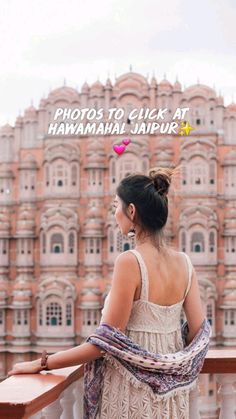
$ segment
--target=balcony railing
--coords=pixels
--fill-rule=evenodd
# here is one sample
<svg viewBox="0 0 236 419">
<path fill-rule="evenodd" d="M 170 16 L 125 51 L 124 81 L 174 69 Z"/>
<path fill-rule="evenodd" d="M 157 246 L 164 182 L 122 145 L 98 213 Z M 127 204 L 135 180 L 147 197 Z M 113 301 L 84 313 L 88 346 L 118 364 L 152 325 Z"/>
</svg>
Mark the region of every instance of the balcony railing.
<svg viewBox="0 0 236 419">
<path fill-rule="evenodd" d="M 41 419 L 83 419 L 83 365 L 47 371 L 43 371 L 38 374 L 21 374 L 9 377 L 0 383 L 0 419 L 5 419 L 9 418 L 14 419 L 22 418 Z M 218 390 L 220 402 L 217 407 L 219 419 L 234 419 L 236 407 L 236 392 L 235 388 L 236 380 L 236 350 L 230 349 L 210 349 L 207 354 L 201 373 L 207 373 L 216 374 L 216 378 L 219 384 L 219 390 Z M 200 419 L 199 392 L 198 387 L 190 392 L 190 419 Z"/>
</svg>

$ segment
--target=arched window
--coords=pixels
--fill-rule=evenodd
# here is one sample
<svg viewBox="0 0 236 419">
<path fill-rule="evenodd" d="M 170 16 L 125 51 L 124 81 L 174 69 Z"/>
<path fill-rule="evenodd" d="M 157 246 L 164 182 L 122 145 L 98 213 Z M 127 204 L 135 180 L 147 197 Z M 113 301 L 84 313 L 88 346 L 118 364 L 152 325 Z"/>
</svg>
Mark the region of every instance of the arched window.
<svg viewBox="0 0 236 419">
<path fill-rule="evenodd" d="M 202 233 L 200 232 L 195 232 L 192 234 L 191 241 L 191 251 L 196 253 L 203 252 L 205 251 L 204 242 L 204 237 Z"/>
<path fill-rule="evenodd" d="M 111 173 L 112 183 L 115 183 L 116 179 L 115 180 L 116 176 L 116 171 L 114 158 L 111 163 Z"/>
<path fill-rule="evenodd" d="M 146 159 L 144 159 L 142 165 L 143 170 L 144 174 L 146 174 L 148 170 L 148 163 Z"/>
<path fill-rule="evenodd" d="M 46 254 L 44 253 L 46 253 L 46 235 L 44 232 L 42 235 L 42 253 Z"/>
<path fill-rule="evenodd" d="M 46 325 L 49 326 L 58 326 L 62 325 L 62 307 L 56 302 L 51 302 L 46 308 Z"/>
<path fill-rule="evenodd" d="M 236 249 L 236 236 L 228 236 L 226 237 L 225 238 L 225 249 L 227 253 L 235 253 Z"/>
<path fill-rule="evenodd" d="M 236 125 L 236 118 L 233 116 L 231 116 L 228 120 L 228 143 L 233 144 L 235 144 Z"/>
<path fill-rule="evenodd" d="M 69 253 L 74 253 L 74 248 L 75 244 L 74 233 L 72 232 L 70 232 L 69 237 Z"/>
<path fill-rule="evenodd" d="M 234 309 L 227 309 L 229 310 L 225 310 L 224 322 L 225 326 L 234 326 L 236 323 L 236 310 Z"/>
<path fill-rule="evenodd" d="M 95 185 L 96 183 L 96 173 L 95 169 L 92 169 L 92 185 Z"/>
<path fill-rule="evenodd" d="M 212 302 L 211 302 L 207 304 L 206 309 L 206 316 L 208 320 L 211 325 L 213 324 L 213 311 Z"/>
<path fill-rule="evenodd" d="M 2 309 L 0 309 L 0 326 L 1 328 L 4 324 L 4 310 Z"/>
<path fill-rule="evenodd" d="M 183 185 L 187 184 L 187 168 L 185 163 L 182 167 L 182 183 Z"/>
<path fill-rule="evenodd" d="M 54 233 L 53 235 L 52 233 L 50 244 L 50 252 L 53 253 L 64 253 L 64 239 L 62 234 L 58 233 Z"/>
<path fill-rule="evenodd" d="M 94 253 L 94 240 L 95 239 L 91 238 L 89 240 L 89 253 Z"/>
<path fill-rule="evenodd" d="M 124 243 L 123 250 L 124 248 L 124 252 L 125 251 L 130 249 L 130 244 L 128 243 Z"/>
<path fill-rule="evenodd" d="M 131 157 L 131 155 L 129 158 L 125 156 L 125 157 L 122 158 L 119 163 L 120 163 L 119 168 L 119 173 L 120 179 L 121 179 L 129 175 L 130 173 L 135 171 L 136 167 L 136 163 Z"/>
<path fill-rule="evenodd" d="M 71 169 L 71 184 L 72 186 L 76 186 L 77 180 L 77 168 L 74 164 Z"/>
<path fill-rule="evenodd" d="M 50 174 L 49 167 L 47 164 L 45 167 L 45 178 L 46 186 L 49 186 L 50 182 Z"/>
<path fill-rule="evenodd" d="M 211 184 L 215 184 L 216 173 L 215 172 L 215 163 L 214 161 L 210 161 L 209 170 L 209 183 Z"/>
<path fill-rule="evenodd" d="M 86 309 L 88 310 L 84 310 L 83 315 L 83 326 L 97 326 L 99 323 L 99 314 L 100 314 L 99 310 L 93 309 Z"/>
<path fill-rule="evenodd" d="M 27 309 L 18 309 L 14 310 L 14 325 L 17 326 L 25 326 L 29 324 L 29 310 Z"/>
<path fill-rule="evenodd" d="M 225 188 L 225 192 L 233 192 L 235 191 L 236 181 L 235 183 L 236 173 L 236 166 L 234 165 L 231 166 L 225 167 L 224 174 Z"/>
<path fill-rule="evenodd" d="M 117 244 L 116 247 L 116 251 L 120 252 L 118 253 L 122 252 L 122 234 L 119 230 L 116 237 Z"/>
<path fill-rule="evenodd" d="M 71 303 L 67 303 L 66 306 L 66 326 L 71 326 L 72 324 L 72 305 Z"/>
<path fill-rule="evenodd" d="M 99 170 L 98 173 L 98 181 L 99 185 L 102 185 L 102 170 Z"/>
<path fill-rule="evenodd" d="M 109 250 L 111 253 L 114 252 L 114 232 L 110 226 L 109 235 Z"/>
<path fill-rule="evenodd" d="M 209 237 L 209 252 L 213 253 L 215 250 L 215 236 L 214 232 L 210 232 Z"/>
<path fill-rule="evenodd" d="M 186 250 L 186 234 L 187 233 L 183 232 L 181 234 L 181 247 L 183 252 L 187 251 Z"/>
<path fill-rule="evenodd" d="M 207 184 L 208 173 L 209 169 L 208 168 L 207 161 L 206 161 L 201 158 L 193 158 L 189 163 L 188 167 L 188 171 L 190 183 L 193 187 L 198 188 L 202 187 Z M 198 185 L 200 186 L 195 186 Z"/>
<path fill-rule="evenodd" d="M 100 253 L 100 248 L 101 240 L 102 239 L 98 238 L 96 240 L 96 253 Z"/>
<path fill-rule="evenodd" d="M 42 304 L 41 300 L 38 304 L 38 317 L 39 325 L 42 326 L 43 324 L 43 313 Z"/>
<path fill-rule="evenodd" d="M 68 166 L 67 162 L 61 159 L 61 161 L 54 161 L 52 164 L 52 169 L 51 167 L 52 173 L 52 182 L 53 186 L 61 187 L 66 186 L 68 186 Z"/>
</svg>

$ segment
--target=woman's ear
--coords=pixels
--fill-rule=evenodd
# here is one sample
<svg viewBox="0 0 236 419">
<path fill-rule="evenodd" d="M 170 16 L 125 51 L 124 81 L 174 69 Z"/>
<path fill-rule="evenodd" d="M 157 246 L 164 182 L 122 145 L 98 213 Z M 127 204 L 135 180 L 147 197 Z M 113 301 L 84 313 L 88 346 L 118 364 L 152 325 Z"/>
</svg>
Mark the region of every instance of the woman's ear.
<svg viewBox="0 0 236 419">
<path fill-rule="evenodd" d="M 130 215 L 134 214 L 135 213 L 135 209 L 134 204 L 130 203 L 129 212 L 130 210 Z"/>
</svg>

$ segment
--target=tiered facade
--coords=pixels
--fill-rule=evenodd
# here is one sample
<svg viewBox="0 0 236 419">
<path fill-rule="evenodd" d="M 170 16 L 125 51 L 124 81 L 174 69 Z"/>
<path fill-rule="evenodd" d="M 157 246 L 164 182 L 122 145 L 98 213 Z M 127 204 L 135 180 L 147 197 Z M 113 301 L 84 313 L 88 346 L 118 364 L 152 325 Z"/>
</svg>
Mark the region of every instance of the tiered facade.
<svg viewBox="0 0 236 419">
<path fill-rule="evenodd" d="M 104 299 L 110 288 L 115 257 L 121 252 L 135 246 L 134 240 L 122 235 L 116 223 L 111 205 L 117 184 L 127 174 L 136 170 L 146 173 L 149 167 L 156 166 L 164 167 L 182 165 L 183 173 L 178 189 L 170 192 L 168 222 L 165 229 L 167 238 L 174 247 L 189 254 L 197 272 L 203 304 L 213 329 L 212 346 L 236 348 L 236 104 L 224 106 L 223 98 L 208 86 L 197 84 L 183 90 L 178 80 L 172 85 L 167 79 L 158 83 L 154 77 L 150 82 L 143 76 L 132 71 L 117 78 L 114 84 L 108 79 L 104 86 L 98 81 L 89 87 L 86 82 L 80 92 L 67 86 L 56 89 L 41 101 L 38 110 L 32 106 L 16 119 L 15 126 L 5 125 L 0 129 L 0 378 L 4 379 L 14 363 L 38 358 L 43 348 L 53 353 L 81 343 L 99 325 Z M 187 120 L 195 128 L 189 136 L 156 134 L 131 136 L 131 142 L 122 155 L 117 155 L 111 146 L 122 141 L 125 136 L 66 136 L 48 135 L 48 127 L 57 108 L 100 108 L 123 107 L 127 112 L 134 108 L 168 108 L 170 116 L 178 106 L 190 108 Z M 201 375 L 203 407 L 202 418 L 216 419 L 217 390 L 215 376 Z"/>
</svg>

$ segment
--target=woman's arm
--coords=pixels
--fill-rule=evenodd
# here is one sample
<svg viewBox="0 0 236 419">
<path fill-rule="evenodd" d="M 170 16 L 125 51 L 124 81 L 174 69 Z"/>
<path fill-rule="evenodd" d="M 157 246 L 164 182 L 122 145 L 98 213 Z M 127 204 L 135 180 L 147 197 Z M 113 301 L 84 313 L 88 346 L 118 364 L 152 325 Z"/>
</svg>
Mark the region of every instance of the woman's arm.
<svg viewBox="0 0 236 419">
<path fill-rule="evenodd" d="M 193 266 L 192 275 L 192 280 L 190 288 L 183 305 L 187 321 L 188 322 L 189 332 L 186 339 L 186 343 L 189 344 L 197 333 L 205 317 L 205 315 L 202 304 L 200 296 L 200 292 L 196 272 Z"/>
<path fill-rule="evenodd" d="M 102 357 L 105 352 L 97 346 L 86 342 L 85 343 L 70 349 L 62 351 L 57 352 L 48 356 L 48 367 L 50 370 L 83 364 L 96 359 Z M 41 358 L 37 360 L 40 366 Z"/>
<path fill-rule="evenodd" d="M 130 316 L 135 292 L 137 285 L 137 280 L 131 275 L 130 279 L 128 276 L 129 271 L 133 272 L 133 265 L 138 270 L 136 259 L 129 251 L 119 254 L 115 261 L 113 276 L 109 299 L 106 309 L 101 321 L 105 322 L 115 327 L 119 328 L 124 332 Z M 85 342 L 84 344 L 68 350 L 55 353 L 48 357 L 48 367 L 51 369 L 62 368 L 68 366 L 72 366 L 85 363 L 91 360 L 94 360 L 102 356 L 104 352 L 98 346 Z"/>
<path fill-rule="evenodd" d="M 132 307 L 135 291 L 137 287 L 137 279 L 132 276 L 130 277 L 127 276 L 130 271 L 133 272 L 133 267 L 138 269 L 136 260 L 135 259 L 131 252 L 125 252 L 117 256 L 115 263 L 112 283 L 112 287 L 110 291 L 109 300 L 104 314 L 102 317 L 102 321 L 120 329 L 120 330 L 124 332 L 128 323 Z M 48 356 L 48 369 L 56 369 L 83 364 L 96 359 L 102 357 L 105 352 L 96 345 L 94 345 L 86 341 L 85 343 L 70 349 L 58 352 Z M 8 373 L 12 375 L 16 373 L 22 373 L 26 371 L 31 373 L 40 372 L 41 358 L 40 358 L 30 362 L 14 364 L 18 367 L 14 366 L 13 370 Z"/>
<path fill-rule="evenodd" d="M 63 351 L 57 352 L 53 354 L 48 356 L 48 366 L 49 370 L 64 368 L 66 367 L 80 365 L 85 363 L 96 359 L 102 357 L 105 352 L 96 345 L 91 344 L 88 342 L 86 342 L 74 348 Z M 13 368 L 8 373 L 8 377 L 17 374 L 23 374 L 27 373 L 31 374 L 38 373 L 42 370 L 41 363 L 41 357 L 33 361 L 23 362 L 14 364 Z"/>
</svg>

